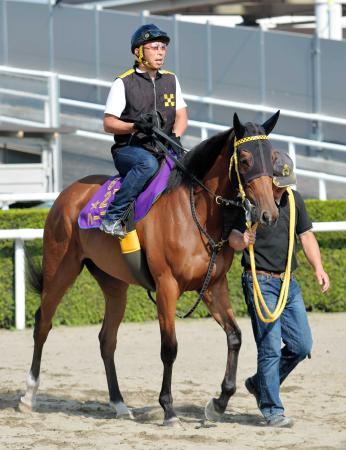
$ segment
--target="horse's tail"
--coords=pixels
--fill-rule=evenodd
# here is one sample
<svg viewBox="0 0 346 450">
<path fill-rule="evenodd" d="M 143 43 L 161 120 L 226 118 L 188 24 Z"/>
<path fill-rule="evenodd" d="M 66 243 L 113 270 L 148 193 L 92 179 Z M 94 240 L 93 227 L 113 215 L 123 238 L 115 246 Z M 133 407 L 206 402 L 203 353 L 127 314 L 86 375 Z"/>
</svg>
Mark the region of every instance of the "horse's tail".
<svg viewBox="0 0 346 450">
<path fill-rule="evenodd" d="M 34 262 L 32 256 L 27 249 L 25 249 L 26 267 L 26 278 L 32 291 L 37 293 L 37 294 L 41 295 L 43 288 L 43 276 L 42 263 Z"/>
</svg>

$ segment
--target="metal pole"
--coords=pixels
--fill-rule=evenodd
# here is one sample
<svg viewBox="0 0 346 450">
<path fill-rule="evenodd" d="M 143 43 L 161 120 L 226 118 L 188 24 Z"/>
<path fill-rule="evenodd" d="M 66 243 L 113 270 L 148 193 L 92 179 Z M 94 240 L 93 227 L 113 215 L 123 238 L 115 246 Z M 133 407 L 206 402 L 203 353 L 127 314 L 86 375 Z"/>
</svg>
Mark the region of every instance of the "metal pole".
<svg viewBox="0 0 346 450">
<path fill-rule="evenodd" d="M 321 113 L 321 58 L 320 39 L 316 33 L 312 41 L 312 61 L 313 91 L 313 101 L 312 108 L 314 113 Z M 322 125 L 320 121 L 312 121 L 312 138 L 316 140 L 323 141 Z"/>
<path fill-rule="evenodd" d="M 320 178 L 319 181 L 319 199 L 322 200 L 327 200 L 327 197 L 326 184 L 324 179 Z"/>
<path fill-rule="evenodd" d="M 141 25 L 145 25 L 146 23 L 146 18 L 149 14 L 149 11 L 147 10 L 142 10 L 141 13 Z"/>
<path fill-rule="evenodd" d="M 296 157 L 295 144 L 293 142 L 289 142 L 288 145 L 288 153 L 293 162 L 294 168 L 296 168 Z"/>
<path fill-rule="evenodd" d="M 315 0 L 316 33 L 320 38 L 342 40 L 343 36 L 342 29 L 342 7 L 341 0 Z"/>
<path fill-rule="evenodd" d="M 8 65 L 8 38 L 7 17 L 7 0 L 2 0 L 2 4 L 3 30 L 2 37 L 3 35 L 3 63 L 4 65 Z"/>
<path fill-rule="evenodd" d="M 179 78 L 180 73 L 179 60 L 179 39 L 178 20 L 178 16 L 174 14 L 173 19 L 174 41 L 174 71 L 178 78 Z"/>
<path fill-rule="evenodd" d="M 289 142 L 288 145 L 288 153 L 293 162 L 293 168 L 296 169 L 296 152 L 295 145 L 293 142 Z M 297 183 L 291 187 L 293 187 L 293 189 L 296 189 L 297 185 Z"/>
<path fill-rule="evenodd" d="M 15 242 L 15 323 L 16 329 L 21 330 L 25 329 L 25 262 L 24 243 L 23 239 L 16 239 Z"/>
<path fill-rule="evenodd" d="M 260 87 L 261 91 L 260 96 L 260 101 L 263 106 L 266 104 L 266 76 L 265 55 L 265 36 L 264 31 L 260 26 L 259 34 L 260 32 L 260 37 L 259 41 L 260 45 L 260 81 L 261 85 Z M 264 112 L 262 112 L 261 115 L 262 121 L 265 121 L 266 116 Z"/>
<path fill-rule="evenodd" d="M 55 64 L 54 45 L 54 6 L 53 1 L 55 0 L 49 0 L 48 8 L 49 16 L 49 69 L 50 71 L 54 71 Z"/>
<path fill-rule="evenodd" d="M 213 92 L 213 84 L 212 61 L 212 43 L 211 26 L 210 21 L 207 21 L 206 26 L 206 62 L 207 68 L 206 66 L 207 80 L 207 94 L 208 96 L 212 96 Z M 213 107 L 210 103 L 208 106 L 208 118 L 211 123 L 213 119 Z"/>
<path fill-rule="evenodd" d="M 95 34 L 95 74 L 97 79 L 101 78 L 100 77 L 100 29 L 99 12 L 100 8 L 96 5 L 95 4 L 94 10 L 94 14 Z M 96 88 L 96 98 L 98 103 L 101 103 L 101 89 L 99 85 L 97 85 Z"/>
<path fill-rule="evenodd" d="M 60 110 L 59 99 L 60 95 L 59 82 L 58 74 L 52 73 L 48 79 L 49 87 L 50 109 L 50 126 L 53 128 L 60 128 Z M 50 145 L 52 150 L 53 168 L 53 189 L 57 192 L 61 191 L 62 185 L 62 166 L 61 143 L 61 138 L 59 133 L 55 133 L 53 137 L 50 140 Z"/>
</svg>

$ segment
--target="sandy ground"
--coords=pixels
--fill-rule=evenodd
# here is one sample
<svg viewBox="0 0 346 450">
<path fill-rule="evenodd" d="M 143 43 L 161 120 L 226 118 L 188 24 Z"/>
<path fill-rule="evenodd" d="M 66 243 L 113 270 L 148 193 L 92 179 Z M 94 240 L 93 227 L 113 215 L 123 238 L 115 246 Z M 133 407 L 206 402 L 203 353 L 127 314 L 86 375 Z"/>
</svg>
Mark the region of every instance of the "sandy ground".
<svg viewBox="0 0 346 450">
<path fill-rule="evenodd" d="M 226 342 L 224 333 L 212 319 L 177 321 L 179 351 L 174 370 L 173 385 L 174 402 L 182 424 L 179 429 L 162 427 L 163 414 L 157 400 L 161 384 L 162 365 L 159 356 L 160 342 L 157 322 L 141 324 L 123 324 L 120 329 L 116 357 L 119 381 L 126 402 L 133 410 L 135 420 L 117 420 L 107 403 L 108 396 L 102 360 L 99 355 L 97 334 L 100 327 L 58 328 L 51 331 L 44 350 L 37 410 L 26 415 L 17 410 L 18 399 L 24 391 L 25 379 L 32 356 L 32 330 L 22 332 L 0 330 L 0 449 L 74 449 L 146 449 L 150 450 L 251 449 L 346 449 L 346 326 L 346 314 L 323 315 L 316 314 L 309 316 L 314 338 L 313 359 L 304 361 L 291 375 L 282 388 L 282 398 L 288 414 L 296 420 L 293 429 L 271 429 L 264 426 L 253 397 L 245 391 L 244 380 L 254 371 L 256 355 L 249 319 L 238 320 L 244 335 L 240 356 L 238 374 L 238 390 L 230 403 L 222 422 L 215 424 L 203 422 L 203 413 L 206 402 L 218 392 L 225 368 Z"/>
</svg>

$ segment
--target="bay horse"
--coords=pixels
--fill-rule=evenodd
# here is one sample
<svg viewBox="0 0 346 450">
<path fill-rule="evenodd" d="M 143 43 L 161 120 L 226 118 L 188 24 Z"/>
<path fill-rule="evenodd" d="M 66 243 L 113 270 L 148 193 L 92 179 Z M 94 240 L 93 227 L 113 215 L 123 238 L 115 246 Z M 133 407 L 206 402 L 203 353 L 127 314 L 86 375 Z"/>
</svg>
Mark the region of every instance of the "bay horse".
<svg viewBox="0 0 346 450">
<path fill-rule="evenodd" d="M 243 179 L 246 196 L 252 203 L 257 222 L 270 226 L 277 218 L 278 214 L 272 191 L 272 173 L 262 169 L 265 165 L 272 168 L 275 153 L 269 140 L 258 141 L 271 132 L 278 119 L 279 112 L 260 125 L 249 122 L 243 125 L 235 113 L 233 121 L 233 127 L 204 141 L 186 154 L 182 162 L 187 170 L 183 172 L 176 168 L 172 172 L 167 190 L 161 196 L 144 219 L 138 222 L 136 227 L 142 249 L 146 256 L 149 268 L 156 287 L 157 312 L 161 334 L 161 358 L 163 365 L 163 378 L 159 401 L 164 411 L 164 425 L 173 425 L 179 423 L 173 405 L 171 386 L 173 365 L 177 354 L 177 342 L 175 330 L 176 302 L 184 291 L 200 290 L 208 268 L 210 257 L 210 247 L 203 230 L 217 242 L 222 234 L 223 208 L 217 199 L 226 198 L 235 200 L 238 194 L 237 177 L 234 170 L 229 174 L 230 161 L 235 138 L 246 142 L 236 148 L 240 175 Z M 31 409 L 35 406 L 43 347 L 52 326 L 52 319 L 58 305 L 67 289 L 71 286 L 85 265 L 98 283 L 105 298 L 105 315 L 99 335 L 101 357 L 104 363 L 108 386 L 110 403 L 118 416 L 133 416 L 124 401 L 118 383 L 114 361 L 118 328 L 124 316 L 128 285 L 137 283 L 125 263 L 121 253 L 118 238 L 104 233 L 97 229 L 83 230 L 79 228 L 77 221 L 81 210 L 108 177 L 93 175 L 77 181 L 62 191 L 50 210 L 44 228 L 42 269 L 36 286 L 41 294 L 41 303 L 35 315 L 33 359 L 27 379 L 27 389 L 19 404 L 21 410 Z M 207 418 L 216 418 L 223 414 L 230 398 L 235 393 L 238 355 L 241 344 L 241 334 L 230 305 L 226 275 L 232 263 L 234 251 L 229 245 L 223 245 L 217 255 L 210 282 L 203 299 L 211 314 L 224 330 L 227 338 L 227 364 L 219 398 L 210 400 L 205 410 Z M 191 209 L 190 194 L 194 201 L 195 211 L 200 227 L 196 226 Z M 202 182 L 205 188 L 197 185 L 187 172 Z M 260 156 L 253 152 L 254 146 L 261 149 Z M 252 172 L 251 178 L 246 181 L 246 174 Z M 233 207 L 234 212 L 241 210 Z"/>
</svg>

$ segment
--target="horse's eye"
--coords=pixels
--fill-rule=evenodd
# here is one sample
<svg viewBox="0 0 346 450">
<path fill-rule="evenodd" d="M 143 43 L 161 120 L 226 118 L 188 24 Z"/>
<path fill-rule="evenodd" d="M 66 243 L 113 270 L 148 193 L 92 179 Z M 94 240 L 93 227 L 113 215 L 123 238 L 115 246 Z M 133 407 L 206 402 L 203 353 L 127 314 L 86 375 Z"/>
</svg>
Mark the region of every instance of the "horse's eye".
<svg viewBox="0 0 346 450">
<path fill-rule="evenodd" d="M 243 158 L 241 158 L 240 161 L 241 164 L 249 166 L 249 163 L 247 159 Z"/>
</svg>

